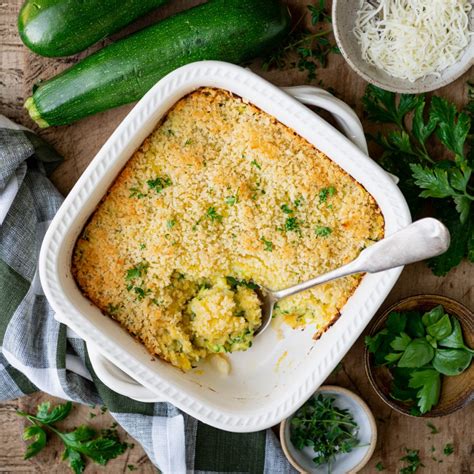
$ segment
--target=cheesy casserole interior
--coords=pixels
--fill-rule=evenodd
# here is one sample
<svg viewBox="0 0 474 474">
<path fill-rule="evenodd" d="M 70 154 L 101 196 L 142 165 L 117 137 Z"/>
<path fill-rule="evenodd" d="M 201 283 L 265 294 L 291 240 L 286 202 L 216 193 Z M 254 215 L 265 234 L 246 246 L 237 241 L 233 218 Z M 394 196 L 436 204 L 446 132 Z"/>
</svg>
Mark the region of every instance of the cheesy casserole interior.
<svg viewBox="0 0 474 474">
<path fill-rule="evenodd" d="M 314 277 L 351 261 L 367 246 L 383 237 L 383 217 L 372 196 L 337 165 L 304 139 L 266 113 L 223 90 L 202 88 L 184 97 L 174 106 L 128 162 L 86 225 L 74 248 L 72 267 L 74 276 L 83 293 L 106 314 L 117 320 L 153 353 L 186 371 L 208 354 L 247 349 L 260 322 L 260 306 L 252 284 L 280 289 Z M 319 335 L 337 318 L 340 310 L 359 283 L 361 276 L 355 275 L 325 284 L 280 302 L 274 314 L 295 328 L 313 322 Z"/>
</svg>

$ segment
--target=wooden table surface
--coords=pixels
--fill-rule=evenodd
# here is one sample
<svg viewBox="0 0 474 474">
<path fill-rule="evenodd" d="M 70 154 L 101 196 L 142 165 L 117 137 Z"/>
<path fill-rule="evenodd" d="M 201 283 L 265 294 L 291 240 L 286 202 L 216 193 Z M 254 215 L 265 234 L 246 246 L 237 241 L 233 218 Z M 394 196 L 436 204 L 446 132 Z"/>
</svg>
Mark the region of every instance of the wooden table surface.
<svg viewBox="0 0 474 474">
<path fill-rule="evenodd" d="M 71 58 L 55 59 L 42 58 L 33 54 L 22 45 L 17 33 L 16 20 L 22 0 L 3 0 L 0 4 L 0 113 L 36 131 L 65 156 L 65 161 L 55 172 L 52 179 L 61 192 L 65 194 L 69 191 L 96 153 L 133 105 L 126 106 L 91 117 L 69 126 L 40 130 L 33 125 L 22 105 L 36 80 L 48 78 L 100 47 L 170 13 L 201 2 L 197 1 L 176 0 L 172 5 L 137 22 L 119 34 L 101 42 L 84 53 Z M 473 473 L 474 459 L 473 433 L 474 415 L 474 403 L 452 415 L 432 420 L 441 433 L 432 436 L 425 419 L 416 419 L 400 415 L 389 408 L 379 399 L 370 386 L 364 371 L 362 336 L 343 360 L 341 369 L 330 377 L 328 381 L 348 388 L 363 396 L 376 416 L 379 434 L 377 448 L 371 461 L 361 472 L 366 473 L 377 472 L 375 465 L 381 460 L 387 472 L 398 472 L 405 447 L 420 450 L 420 456 L 425 466 L 422 472 L 433 473 Z M 60 461 L 61 445 L 53 443 L 39 456 L 28 461 L 23 461 L 24 442 L 20 439 L 24 421 L 14 414 L 16 409 L 33 410 L 38 402 L 53 398 L 39 392 L 34 395 L 0 404 L 0 472 L 67 472 L 67 467 Z M 444 278 L 435 277 L 423 263 L 412 265 L 406 268 L 397 284 L 385 302 L 383 308 L 405 296 L 423 293 L 434 293 L 453 297 L 471 308 L 474 306 L 474 266 L 464 262 Z M 355 108 L 361 118 L 361 101 L 366 85 L 345 63 L 341 56 L 332 56 L 327 68 L 317 74 L 324 84 L 335 89 L 339 97 Z M 142 473 L 156 472 L 139 445 L 103 468 L 89 464 L 85 472 L 126 472 L 130 463 Z M 97 427 L 109 427 L 113 420 L 107 413 L 101 415 L 99 410 L 77 405 L 65 426 L 71 427 L 83 423 L 91 423 Z M 256 62 L 250 67 L 279 86 L 307 84 L 305 74 L 297 71 L 279 71 L 263 72 Z M 467 79 L 474 80 L 473 69 L 449 86 L 436 92 L 460 105 L 465 101 Z M 294 12 L 302 12 L 309 0 L 287 0 Z M 443 446 L 449 442 L 454 443 L 455 453 L 448 457 L 442 454 Z M 432 460 L 432 446 L 436 458 L 442 459 L 443 463 Z M 367 130 L 373 129 L 373 125 L 364 122 Z M 91 420 L 89 412 L 99 413 Z"/>
</svg>

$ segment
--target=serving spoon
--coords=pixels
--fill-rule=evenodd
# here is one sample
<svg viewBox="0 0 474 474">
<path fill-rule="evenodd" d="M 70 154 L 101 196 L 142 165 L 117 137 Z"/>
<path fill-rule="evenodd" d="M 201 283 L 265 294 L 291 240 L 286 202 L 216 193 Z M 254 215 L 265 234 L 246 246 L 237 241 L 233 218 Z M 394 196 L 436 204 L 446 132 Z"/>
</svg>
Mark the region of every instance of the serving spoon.
<svg viewBox="0 0 474 474">
<path fill-rule="evenodd" d="M 375 273 L 412 263 L 442 254 L 447 250 L 450 244 L 450 235 L 448 229 L 438 220 L 431 218 L 425 218 L 417 221 L 363 250 L 356 259 L 343 266 L 312 279 L 279 291 L 273 291 L 264 287 L 259 287 L 256 292 L 261 302 L 262 320 L 261 326 L 255 331 L 254 335 L 258 335 L 265 331 L 270 324 L 275 305 L 278 301 L 324 283 L 346 276 L 358 273 Z"/>
</svg>

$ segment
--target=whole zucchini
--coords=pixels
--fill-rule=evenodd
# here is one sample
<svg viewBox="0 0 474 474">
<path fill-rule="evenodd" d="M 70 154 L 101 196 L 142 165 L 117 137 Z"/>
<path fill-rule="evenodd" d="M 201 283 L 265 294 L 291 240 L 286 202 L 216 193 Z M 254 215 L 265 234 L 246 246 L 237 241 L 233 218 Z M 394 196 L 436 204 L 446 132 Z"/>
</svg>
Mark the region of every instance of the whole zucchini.
<svg viewBox="0 0 474 474">
<path fill-rule="evenodd" d="M 58 75 L 39 85 L 25 104 L 31 116 L 41 127 L 68 124 L 82 118 L 141 98 L 159 79 L 182 65 L 201 60 L 221 60 L 236 63 L 240 63 L 258 55 L 275 46 L 289 30 L 289 13 L 277 0 L 209 0 L 208 2 L 168 18 L 100 50 Z"/>
<path fill-rule="evenodd" d="M 18 27 L 20 36 L 24 44 L 34 52 L 40 55 L 50 57 L 67 56 L 77 53 L 121 28 L 151 10 L 167 2 L 167 0 L 54 0 L 27 0 L 21 8 L 18 19 Z"/>
</svg>

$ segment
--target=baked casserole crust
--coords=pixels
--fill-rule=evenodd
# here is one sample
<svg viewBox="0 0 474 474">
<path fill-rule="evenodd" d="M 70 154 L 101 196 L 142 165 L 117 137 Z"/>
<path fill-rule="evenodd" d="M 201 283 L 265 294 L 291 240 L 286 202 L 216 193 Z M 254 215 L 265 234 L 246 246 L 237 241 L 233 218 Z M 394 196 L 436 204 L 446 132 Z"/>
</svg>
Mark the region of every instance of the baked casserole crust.
<svg viewBox="0 0 474 474">
<path fill-rule="evenodd" d="M 381 212 L 371 195 L 336 164 L 311 144 L 271 116 L 240 98 L 220 89 L 201 88 L 178 101 L 128 162 L 95 211 L 78 239 L 73 252 L 72 272 L 83 293 L 106 314 L 115 319 L 146 346 L 148 350 L 183 370 L 188 370 L 208 354 L 247 349 L 260 320 L 258 299 L 251 285 L 256 284 L 277 290 L 307 280 L 351 261 L 367 246 L 383 237 L 384 222 Z M 295 327 L 313 323 L 319 336 L 337 317 L 341 309 L 360 282 L 361 275 L 354 275 L 328 283 L 281 301 L 275 311 L 275 317 Z"/>
</svg>

